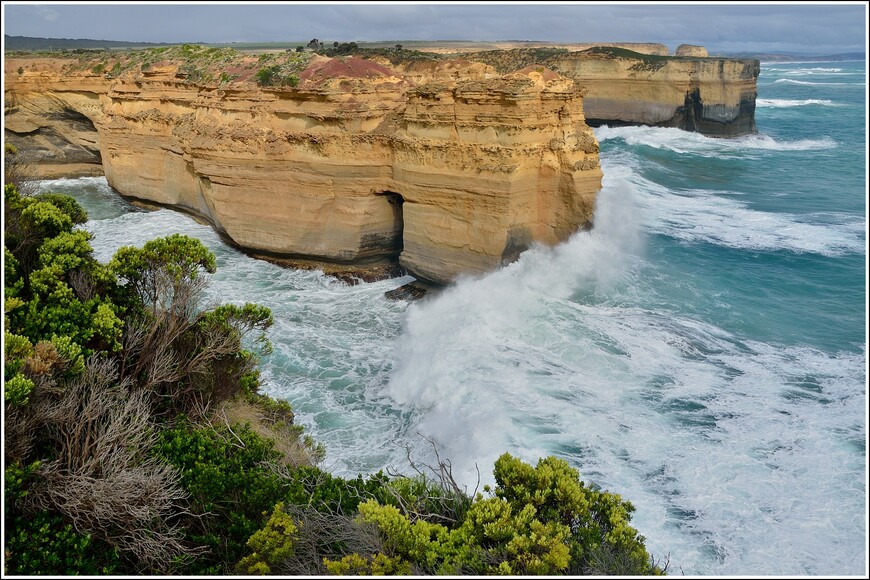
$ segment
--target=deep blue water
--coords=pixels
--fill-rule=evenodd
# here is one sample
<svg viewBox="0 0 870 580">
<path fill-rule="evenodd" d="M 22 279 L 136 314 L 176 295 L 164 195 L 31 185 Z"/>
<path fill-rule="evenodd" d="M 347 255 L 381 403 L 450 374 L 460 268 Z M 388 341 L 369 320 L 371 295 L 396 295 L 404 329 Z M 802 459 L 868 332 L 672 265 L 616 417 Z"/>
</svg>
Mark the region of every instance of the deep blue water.
<svg viewBox="0 0 870 580">
<path fill-rule="evenodd" d="M 487 276 L 462 280 L 433 299 L 413 304 L 387 301 L 382 294 L 411 278 L 348 287 L 318 273 L 286 270 L 251 259 L 222 244 L 212 230 L 172 211 L 138 212 L 118 199 L 102 179 L 56 180 L 43 185 L 78 196 L 89 210 L 97 257 L 107 260 L 118 247 L 178 231 L 199 237 L 217 253 L 219 268 L 209 292 L 212 301 L 255 301 L 273 308 L 275 353 L 263 362 L 266 392 L 292 401 L 300 423 L 329 449 L 325 467 L 344 475 L 390 467 L 406 471 L 405 446 L 417 460 L 432 461 L 431 439 L 469 488 L 489 481 L 493 459 L 506 450 L 530 461 L 554 453 L 578 467 L 583 478 L 623 495 L 637 507 L 633 521 L 656 556 L 670 556 L 672 573 L 732 575 L 863 574 L 866 564 L 866 204 L 866 75 L 864 62 L 762 64 L 757 113 L 758 135 L 721 141 L 665 128 L 597 128 L 605 177 L 594 228 L 553 249 L 535 248 L 510 266 Z"/>
</svg>

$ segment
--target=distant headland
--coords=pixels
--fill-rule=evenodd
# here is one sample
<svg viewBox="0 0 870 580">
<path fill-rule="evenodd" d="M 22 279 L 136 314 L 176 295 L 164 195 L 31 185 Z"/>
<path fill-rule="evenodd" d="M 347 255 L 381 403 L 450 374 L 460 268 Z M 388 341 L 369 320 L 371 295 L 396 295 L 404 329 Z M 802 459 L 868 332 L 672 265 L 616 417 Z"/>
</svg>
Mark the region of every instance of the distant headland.
<svg viewBox="0 0 870 580">
<path fill-rule="evenodd" d="M 665 48 L 663 53 L 658 47 L 653 54 L 670 55 L 666 46 L 659 44 L 622 42 L 610 43 L 556 43 L 543 41 L 513 40 L 489 42 L 465 40 L 438 40 L 432 41 L 410 40 L 387 40 L 383 41 L 355 41 L 356 45 L 364 49 L 389 48 L 399 44 L 407 49 L 444 54 L 522 48 L 554 47 L 574 51 L 584 50 L 594 46 L 606 46 L 621 47 L 645 54 L 644 47 L 655 46 Z M 5 51 L 54 51 L 82 49 L 118 50 L 178 45 L 182 43 L 160 43 L 112 40 L 51 38 L 4 35 Z M 866 53 L 857 52 L 818 55 L 820 54 L 785 52 L 776 53 L 762 52 L 722 52 L 708 53 L 707 49 L 701 46 L 703 53 L 689 54 L 690 47 L 698 46 L 685 44 L 674 50 L 673 56 L 706 56 L 726 58 L 746 58 L 764 61 L 831 61 L 866 60 Z M 299 41 L 274 42 L 194 43 L 207 46 L 234 48 L 238 50 L 281 50 L 305 44 L 309 41 Z M 686 47 L 682 52 L 680 47 Z"/>
</svg>

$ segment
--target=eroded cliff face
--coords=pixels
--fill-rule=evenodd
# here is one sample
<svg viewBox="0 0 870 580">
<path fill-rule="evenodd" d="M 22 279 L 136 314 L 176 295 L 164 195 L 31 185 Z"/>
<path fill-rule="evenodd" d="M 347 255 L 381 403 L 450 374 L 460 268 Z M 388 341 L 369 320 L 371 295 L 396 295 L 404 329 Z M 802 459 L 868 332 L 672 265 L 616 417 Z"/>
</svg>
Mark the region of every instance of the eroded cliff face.
<svg viewBox="0 0 870 580">
<path fill-rule="evenodd" d="M 705 58 L 709 56 L 706 48 L 698 45 L 682 44 L 675 49 L 675 56 L 688 57 L 700 57 Z"/>
<path fill-rule="evenodd" d="M 197 83 L 185 78 L 177 65 L 165 63 L 112 78 L 86 70 L 64 69 L 63 59 L 28 60 L 7 59 L 5 95 L 7 138 L 45 152 L 41 161 L 75 170 L 84 163 L 96 167 L 97 155 L 110 186 L 127 196 L 189 210 L 204 216 L 239 246 L 260 254 L 359 264 L 396 259 L 415 276 L 445 284 L 461 273 L 484 272 L 513 259 L 533 241 L 554 244 L 590 223 L 601 178 L 596 139 L 584 121 L 581 93 L 573 82 L 550 72 L 525 71 L 493 79 L 491 68 L 448 67 L 409 78 L 382 64 L 357 58 L 335 59 L 317 58 L 302 72 L 298 87 L 262 88 L 251 82 Z M 55 135 L 55 149 L 39 144 Z"/>
<path fill-rule="evenodd" d="M 690 57 L 677 58 L 635 57 L 628 55 L 573 53 L 549 63 L 553 69 L 570 78 L 588 91 L 584 103 L 588 124 L 595 126 L 602 124 L 637 124 L 679 128 L 718 137 L 732 137 L 756 132 L 755 111 L 757 79 L 760 69 L 758 60 Z"/>
<path fill-rule="evenodd" d="M 5 141 L 26 153 L 36 177 L 49 178 L 76 175 L 99 175 L 103 174 L 100 137 L 92 120 L 101 115 L 104 96 L 108 88 L 104 80 L 95 74 L 91 77 L 83 76 L 74 85 L 66 86 L 58 83 L 59 75 L 58 62 L 53 59 L 15 59 L 14 65 L 9 59 L 5 67 L 6 89 L 4 99 L 5 127 Z M 27 95 L 22 101 L 18 95 Z M 18 89 L 10 90 L 14 85 Z"/>
<path fill-rule="evenodd" d="M 731 137 L 753 133 L 756 129 L 754 117 L 757 79 L 760 70 L 759 61 L 752 59 L 708 58 L 704 47 L 681 45 L 677 50 L 678 56 L 667 56 L 667 50 L 657 52 L 648 48 L 646 54 L 619 46 L 601 46 L 574 52 L 556 48 L 522 49 L 480 52 L 467 55 L 469 59 L 493 66 L 494 70 L 503 74 L 532 65 L 544 66 L 563 75 L 585 89 L 584 107 L 587 123 L 591 125 L 647 125 L 679 128 L 718 137 Z"/>
</svg>

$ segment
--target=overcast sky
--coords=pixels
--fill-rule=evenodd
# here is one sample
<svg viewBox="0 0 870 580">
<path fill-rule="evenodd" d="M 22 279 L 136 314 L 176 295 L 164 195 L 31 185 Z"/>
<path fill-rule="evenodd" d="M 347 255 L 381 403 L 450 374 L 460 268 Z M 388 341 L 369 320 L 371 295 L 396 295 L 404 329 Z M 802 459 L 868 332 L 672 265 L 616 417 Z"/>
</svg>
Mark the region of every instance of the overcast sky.
<svg viewBox="0 0 870 580">
<path fill-rule="evenodd" d="M 3 2 L 3 32 L 8 35 L 155 42 L 227 42 L 306 41 L 314 37 L 324 41 L 428 40 L 536 40 L 558 42 L 660 42 L 672 49 L 682 43 L 705 45 L 711 53 L 792 51 L 819 54 L 864 51 L 866 44 L 867 8 L 864 2 L 768 4 L 742 3 L 696 5 L 647 3 L 634 5 L 598 3 L 544 2 L 431 3 L 421 2 L 395 3 L 334 2 L 268 3 L 167 3 L 145 2 L 137 4 Z"/>
</svg>

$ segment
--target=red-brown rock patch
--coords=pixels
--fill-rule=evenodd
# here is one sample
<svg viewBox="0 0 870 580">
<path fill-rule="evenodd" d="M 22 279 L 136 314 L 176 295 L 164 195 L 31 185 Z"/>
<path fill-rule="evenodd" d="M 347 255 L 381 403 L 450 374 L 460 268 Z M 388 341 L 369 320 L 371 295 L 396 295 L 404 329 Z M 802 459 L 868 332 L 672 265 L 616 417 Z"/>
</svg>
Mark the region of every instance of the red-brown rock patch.
<svg viewBox="0 0 870 580">
<path fill-rule="evenodd" d="M 304 82 L 316 83 L 333 78 L 372 78 L 398 76 L 395 72 L 388 68 L 372 61 L 354 57 L 344 59 L 335 58 L 325 61 L 315 61 L 300 74 L 300 79 Z"/>
</svg>

